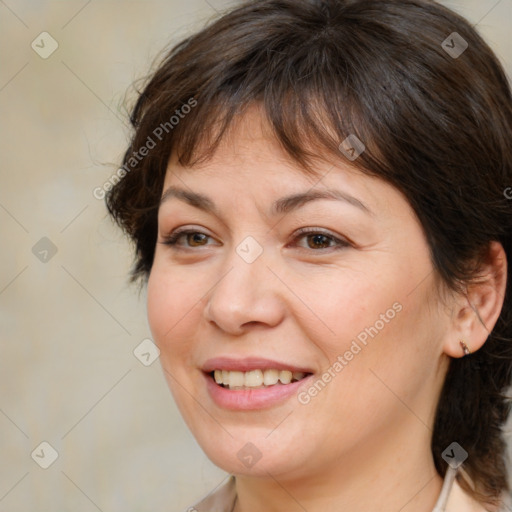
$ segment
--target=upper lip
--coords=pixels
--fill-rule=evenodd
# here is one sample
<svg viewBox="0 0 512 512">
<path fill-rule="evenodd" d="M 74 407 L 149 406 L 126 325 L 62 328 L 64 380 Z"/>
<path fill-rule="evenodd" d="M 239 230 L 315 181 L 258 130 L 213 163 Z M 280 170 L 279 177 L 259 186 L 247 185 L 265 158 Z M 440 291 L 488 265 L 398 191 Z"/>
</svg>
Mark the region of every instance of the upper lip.
<svg viewBox="0 0 512 512">
<path fill-rule="evenodd" d="M 218 357 L 209 359 L 203 364 L 202 369 L 204 372 L 209 373 L 215 370 L 238 371 L 245 372 L 258 369 L 263 370 L 269 369 L 284 370 L 288 370 L 293 372 L 314 373 L 311 369 L 301 366 L 297 366 L 289 363 L 285 363 L 260 357 L 250 357 L 238 359 L 235 359 L 231 357 Z"/>
</svg>

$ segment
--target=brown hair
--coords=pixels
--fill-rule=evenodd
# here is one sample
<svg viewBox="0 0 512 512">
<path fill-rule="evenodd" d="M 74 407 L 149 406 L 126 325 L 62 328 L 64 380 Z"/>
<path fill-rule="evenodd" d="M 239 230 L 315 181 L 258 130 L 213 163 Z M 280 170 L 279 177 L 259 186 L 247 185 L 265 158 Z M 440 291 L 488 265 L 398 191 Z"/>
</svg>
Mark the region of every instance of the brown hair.
<svg viewBox="0 0 512 512">
<path fill-rule="evenodd" d="M 260 104 L 278 141 L 307 174 L 313 172 L 312 158 L 324 154 L 344 158 L 338 147 L 348 135 L 356 135 L 367 148 L 352 164 L 367 174 L 379 176 L 403 192 L 419 218 L 428 241 L 435 270 L 447 287 L 460 291 L 474 279 L 492 240 L 502 243 L 509 261 L 512 254 L 512 203 L 504 192 L 512 183 L 512 97 L 505 73 L 492 51 L 467 21 L 434 1 L 423 0 L 262 0 L 244 3 L 170 50 L 139 96 L 130 118 L 135 132 L 123 159 L 123 177 L 106 196 L 109 212 L 136 244 L 136 260 L 131 279 L 146 278 L 151 270 L 157 235 L 157 212 L 170 152 L 177 151 L 181 165 L 189 165 L 211 157 L 227 128 L 249 105 Z M 499 494 L 508 488 L 503 427 L 510 411 L 510 400 L 505 394 L 512 381 L 512 272 L 509 264 L 506 296 L 500 317 L 482 349 L 466 357 L 451 361 L 438 406 L 431 446 L 437 471 L 444 477 L 447 465 L 441 453 L 455 440 L 470 454 L 463 466 L 475 485 L 462 480 L 460 485 L 482 503 L 498 503 Z M 140 148 L 152 148 L 139 158 Z"/>
</svg>

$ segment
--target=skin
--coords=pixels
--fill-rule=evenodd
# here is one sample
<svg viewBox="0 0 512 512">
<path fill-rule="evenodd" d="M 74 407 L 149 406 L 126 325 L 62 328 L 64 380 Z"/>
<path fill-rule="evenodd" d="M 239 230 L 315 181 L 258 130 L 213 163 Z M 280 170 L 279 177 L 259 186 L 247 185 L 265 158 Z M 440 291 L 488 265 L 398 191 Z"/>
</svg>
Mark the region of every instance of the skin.
<svg viewBox="0 0 512 512">
<path fill-rule="evenodd" d="M 277 511 L 370 511 L 431 512 L 439 494 L 443 480 L 435 471 L 430 446 L 434 413 L 450 357 L 462 357 L 460 338 L 477 351 L 498 318 L 505 286 L 506 260 L 498 243 L 489 254 L 489 284 L 469 289 L 464 296 L 440 291 L 421 225 L 404 196 L 389 184 L 356 171 L 342 155 L 335 162 L 318 161 L 316 178 L 305 176 L 271 136 L 256 107 L 249 110 L 224 139 L 211 160 L 185 169 L 172 154 L 163 189 L 175 186 L 207 195 L 218 206 L 219 218 L 173 197 L 161 204 L 158 216 L 158 242 L 148 285 L 148 319 L 170 389 L 189 428 L 213 463 L 236 476 L 237 494 L 236 512 Z M 355 337 L 382 317 L 397 302 L 403 307 L 306 406 L 294 397 L 279 405 L 264 410 L 230 411 L 217 407 L 207 392 L 201 366 L 209 357 L 264 357 L 312 368 L 317 378 L 349 349 Z M 373 213 L 369 214 L 347 202 L 323 199 L 312 201 L 285 215 L 270 215 L 273 201 L 296 192 L 339 189 L 363 202 Z M 261 245 L 264 253 L 248 265 L 234 249 L 249 235 Z M 244 467 L 236 453 L 249 441 L 263 454 L 252 468 Z M 338 247 L 332 239 L 321 239 L 319 249 L 311 236 L 294 234 L 301 227 L 315 228 L 349 243 Z M 182 236 L 177 247 L 161 243 L 177 227 L 186 227 L 209 236 L 204 238 Z M 478 307 L 484 326 L 480 323 L 469 303 Z"/>
</svg>

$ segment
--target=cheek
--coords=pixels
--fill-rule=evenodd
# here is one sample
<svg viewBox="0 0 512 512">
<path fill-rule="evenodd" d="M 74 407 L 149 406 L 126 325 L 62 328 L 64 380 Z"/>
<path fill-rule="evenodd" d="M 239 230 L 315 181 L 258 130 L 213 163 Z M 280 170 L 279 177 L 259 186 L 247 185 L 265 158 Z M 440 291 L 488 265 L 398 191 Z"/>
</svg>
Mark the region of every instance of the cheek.
<svg viewBox="0 0 512 512">
<path fill-rule="evenodd" d="M 345 392 L 356 396 L 364 391 L 370 397 L 382 388 L 372 370 L 378 375 L 382 375 L 390 385 L 394 383 L 400 389 L 407 392 L 408 384 L 419 383 L 428 376 L 436 357 L 436 349 L 442 335 L 432 304 L 431 292 L 427 291 L 432 280 L 428 279 L 412 292 L 415 284 L 431 271 L 429 260 L 422 255 L 422 262 L 418 257 L 414 263 L 406 266 L 407 271 L 392 261 L 387 261 L 384 268 L 368 265 L 364 272 L 347 269 L 340 271 L 338 279 L 331 280 L 315 279 L 301 288 L 301 298 L 315 315 L 307 315 L 308 320 L 303 320 L 302 327 L 308 334 L 308 338 L 320 349 L 324 356 L 323 364 L 337 377 L 334 387 L 343 386 Z M 341 365 L 332 366 L 342 357 Z"/>
<path fill-rule="evenodd" d="M 352 341 L 359 340 L 362 347 L 374 338 L 379 337 L 390 330 L 390 325 L 400 320 L 405 287 L 401 279 L 389 272 L 381 276 L 377 268 L 368 268 L 364 271 L 354 269 L 344 268 L 335 273 L 327 273 L 322 276 L 316 276 L 301 284 L 296 282 L 294 287 L 300 294 L 301 301 L 311 313 L 303 317 L 302 326 L 308 338 L 320 348 L 331 362 L 351 348 Z"/>
<path fill-rule="evenodd" d="M 149 278 L 147 288 L 147 315 L 150 328 L 154 341 L 160 350 L 160 362 L 170 389 L 175 400 L 185 419 L 192 417 L 193 406 L 188 399 L 189 394 L 183 392 L 183 386 L 195 395 L 193 384 L 190 380 L 191 373 L 190 369 L 193 365 L 193 352 L 195 348 L 190 339 L 190 335 L 197 323 L 197 313 L 200 307 L 200 296 L 196 286 L 184 280 L 173 278 L 170 272 L 162 272 L 158 265 L 154 265 Z M 186 412 L 192 407 L 192 411 Z"/>
<path fill-rule="evenodd" d="M 147 313 L 148 321 L 154 340 L 164 354 L 172 345 L 173 353 L 180 351 L 180 346 L 187 344 L 179 343 L 181 339 L 185 340 L 185 333 L 190 331 L 190 323 L 194 321 L 195 316 L 200 307 L 201 293 L 196 283 L 178 277 L 176 273 L 164 271 L 156 261 L 148 280 L 147 291 Z"/>
<path fill-rule="evenodd" d="M 147 316 L 151 331 L 155 340 L 159 345 L 165 333 L 172 325 L 172 317 L 175 313 L 173 295 L 170 291 L 171 289 L 163 279 L 161 279 L 157 270 L 153 267 L 148 281 L 147 290 Z"/>
<path fill-rule="evenodd" d="M 407 292 L 401 295 L 397 292 L 384 297 L 367 299 L 368 310 L 357 317 L 355 312 L 350 328 L 346 329 L 346 335 L 331 354 L 329 360 L 333 362 L 340 354 L 346 362 L 335 385 L 339 393 L 344 393 L 351 410 L 345 412 L 353 416 L 353 420 L 361 425 L 368 421 L 381 422 L 406 412 L 402 403 L 410 404 L 418 415 L 426 420 L 429 413 L 429 404 L 433 399 L 430 393 L 435 389 L 434 383 L 438 357 L 437 351 L 443 334 L 441 322 L 437 324 L 433 320 L 432 311 L 428 304 L 429 298 L 425 292 L 407 296 Z M 394 298 L 398 299 L 392 304 Z"/>
</svg>

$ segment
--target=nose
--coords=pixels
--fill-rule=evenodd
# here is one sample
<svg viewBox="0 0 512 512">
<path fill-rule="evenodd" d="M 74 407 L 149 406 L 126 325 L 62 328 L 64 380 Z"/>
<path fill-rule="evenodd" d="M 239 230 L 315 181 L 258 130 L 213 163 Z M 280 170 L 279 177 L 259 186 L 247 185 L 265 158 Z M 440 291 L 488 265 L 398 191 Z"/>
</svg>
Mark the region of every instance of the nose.
<svg viewBox="0 0 512 512">
<path fill-rule="evenodd" d="M 275 327 L 283 320 L 285 309 L 285 287 L 269 268 L 269 262 L 264 253 L 251 263 L 244 261 L 234 250 L 232 256 L 226 260 L 219 281 L 209 292 L 204 312 L 206 319 L 227 333 L 234 335 L 243 334 L 251 326 Z"/>
</svg>

